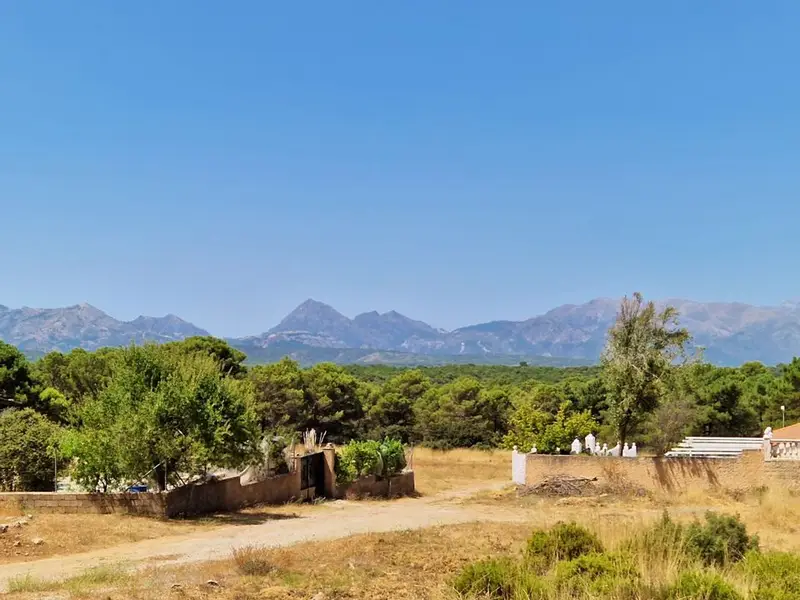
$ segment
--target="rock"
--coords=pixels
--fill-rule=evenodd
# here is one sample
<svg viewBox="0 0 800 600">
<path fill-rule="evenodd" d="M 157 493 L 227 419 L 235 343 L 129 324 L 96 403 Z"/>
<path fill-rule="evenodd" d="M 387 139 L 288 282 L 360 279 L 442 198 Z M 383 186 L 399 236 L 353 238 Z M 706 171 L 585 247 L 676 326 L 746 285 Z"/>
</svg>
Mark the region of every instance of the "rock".
<svg viewBox="0 0 800 600">
<path fill-rule="evenodd" d="M 220 585 L 217 581 L 213 580 L 208 580 L 206 583 L 207 586 L 212 587 L 220 587 Z"/>
<path fill-rule="evenodd" d="M 21 546 L 21 542 L 18 540 L 17 540 L 11 545 L 14 547 L 19 547 Z"/>
<path fill-rule="evenodd" d="M 311 599 L 312 600 L 326 600 L 326 595 L 323 593 L 325 592 L 318 592 L 318 593 L 314 595 Z"/>
<path fill-rule="evenodd" d="M 34 518 L 32 514 L 28 514 L 27 516 L 26 514 L 26 519 L 29 521 L 34 519 L 32 518 Z"/>
<path fill-rule="evenodd" d="M 38 546 L 40 546 L 44 544 L 44 540 L 41 538 L 33 538 L 31 541 L 33 545 Z"/>
<path fill-rule="evenodd" d="M 2 524 L 4 525 L 0 525 L 0 534 L 3 534 L 7 532 L 8 530 L 8 525 Z"/>
</svg>

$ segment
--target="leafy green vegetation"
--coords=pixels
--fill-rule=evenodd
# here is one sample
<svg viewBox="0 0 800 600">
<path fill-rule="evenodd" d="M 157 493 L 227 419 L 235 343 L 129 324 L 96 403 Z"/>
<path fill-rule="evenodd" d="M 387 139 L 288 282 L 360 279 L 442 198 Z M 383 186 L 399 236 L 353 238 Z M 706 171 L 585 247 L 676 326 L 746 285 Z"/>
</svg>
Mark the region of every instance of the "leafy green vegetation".
<svg viewBox="0 0 800 600">
<path fill-rule="evenodd" d="M 541 452 L 567 452 L 573 440 L 591 432 L 610 446 L 628 439 L 640 447 L 663 453 L 686 435 L 759 436 L 766 426 L 781 424 L 784 406 L 787 422 L 800 421 L 800 358 L 774 369 L 752 362 L 737 368 L 718 368 L 695 359 L 683 360 L 688 339 L 673 310 L 658 311 L 638 295 L 624 301 L 599 367 L 492 366 L 463 364 L 437 367 L 339 366 L 326 362 L 306 369 L 287 357 L 273 364 L 248 366 L 245 354 L 214 337 L 197 337 L 164 345 L 50 353 L 31 363 L 16 348 L 0 342 L 0 412 L 31 410 L 56 428 L 60 459 L 70 459 L 74 477 L 89 489 L 108 489 L 144 480 L 157 484 L 180 483 L 178 473 L 201 474 L 207 466 L 237 466 L 248 461 L 262 439 L 298 439 L 301 433 L 312 428 L 336 445 L 355 440 L 391 440 L 443 449 L 459 447 L 536 447 Z M 24 437 L 33 464 L 44 465 L 54 458 L 49 445 Z M 15 485 L 29 488 L 44 485 L 15 476 Z"/>
<path fill-rule="evenodd" d="M 504 556 L 493 557 L 466 565 L 453 581 L 453 588 L 463 599 L 526 599 L 549 600 L 610 598 L 628 600 L 783 600 L 800 597 L 799 556 L 787 553 L 761 553 L 754 538 L 748 534 L 742 522 L 735 516 L 708 513 L 703 523 L 695 522 L 686 527 L 678 525 L 665 514 L 659 522 L 619 543 L 618 547 L 605 549 L 592 532 L 574 524 L 559 523 L 549 530 L 535 530 L 529 539 L 524 557 Z"/>
<path fill-rule="evenodd" d="M 363 441 L 352 441 L 340 449 L 336 457 L 336 475 L 338 484 L 347 484 L 360 477 L 372 475 L 379 477 L 390 477 L 403 471 L 406 465 L 405 454 L 405 449 L 402 443 L 397 440 L 387 439 L 381 442 L 369 440 Z"/>
</svg>

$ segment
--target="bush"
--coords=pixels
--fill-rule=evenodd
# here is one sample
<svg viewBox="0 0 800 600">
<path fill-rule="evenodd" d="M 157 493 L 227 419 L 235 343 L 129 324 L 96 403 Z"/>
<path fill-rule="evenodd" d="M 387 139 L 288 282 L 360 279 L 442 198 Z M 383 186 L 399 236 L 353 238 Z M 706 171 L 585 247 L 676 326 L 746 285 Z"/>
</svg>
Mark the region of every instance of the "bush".
<svg viewBox="0 0 800 600">
<path fill-rule="evenodd" d="M 382 442 L 372 441 L 352 441 L 341 449 L 336 458 L 335 468 L 338 484 L 347 484 L 358 478 L 373 475 L 380 477 L 389 477 L 402 471 L 406 467 L 405 454 L 405 449 L 402 443 L 396 440 L 387 439 Z"/>
<path fill-rule="evenodd" d="M 246 546 L 241 548 L 235 548 L 232 553 L 234 562 L 238 571 L 243 575 L 252 576 L 265 576 L 270 574 L 276 570 L 276 568 L 266 555 L 268 551 L 266 548 L 255 546 Z"/>
<path fill-rule="evenodd" d="M 508 558 L 482 560 L 465 566 L 453 582 L 453 589 L 463 597 L 472 598 L 484 598 L 496 600 L 515 600 L 519 598 L 530 599 L 544 597 L 544 589 L 541 581 L 514 561 Z"/>
<path fill-rule="evenodd" d="M 383 466 L 383 476 L 388 477 L 401 473 L 406 468 L 405 447 L 399 440 L 387 439 L 381 443 L 379 450 L 382 458 Z"/>
<path fill-rule="evenodd" d="M 557 562 L 564 560 L 572 560 L 591 553 L 600 553 L 604 550 L 596 536 L 586 529 L 574 523 L 558 523 L 548 531 L 536 530 L 528 540 L 525 556 L 528 564 L 535 571 L 544 572 Z"/>
<path fill-rule="evenodd" d="M 613 598 L 634 597 L 640 575 L 630 556 L 625 554 L 614 553 L 610 554 L 600 553 L 588 553 L 574 559 L 557 563 L 555 571 L 556 583 L 561 590 L 568 591 L 574 595 L 582 591 L 589 591 L 595 594 L 613 594 Z"/>
<path fill-rule="evenodd" d="M 665 510 L 661 519 L 649 527 L 638 532 L 624 546 L 625 550 L 640 557 L 646 561 L 656 564 L 661 563 L 685 563 L 691 559 L 687 545 L 685 528 L 671 519 Z"/>
<path fill-rule="evenodd" d="M 44 417 L 31 409 L 0 411 L 0 491 L 54 491 L 54 450 L 56 446 L 59 429 Z"/>
<path fill-rule="evenodd" d="M 716 573 L 700 571 L 688 571 L 681 574 L 677 582 L 668 587 L 664 596 L 666 600 L 744 600 L 743 596 L 737 592 L 733 586 L 720 575 Z"/>
<path fill-rule="evenodd" d="M 744 523 L 736 516 L 719 514 L 712 512 L 707 512 L 705 516 L 705 524 L 698 522 L 693 523 L 686 529 L 686 541 L 688 550 L 695 555 L 707 565 L 713 564 L 722 566 L 734 562 L 740 561 L 748 551 L 758 549 L 758 536 L 748 536 Z"/>
<path fill-rule="evenodd" d="M 771 552 L 762 554 L 758 552 L 750 551 L 741 564 L 741 570 L 754 581 L 753 597 L 759 600 L 793 600 L 800 597 L 800 556 L 791 553 Z"/>
</svg>

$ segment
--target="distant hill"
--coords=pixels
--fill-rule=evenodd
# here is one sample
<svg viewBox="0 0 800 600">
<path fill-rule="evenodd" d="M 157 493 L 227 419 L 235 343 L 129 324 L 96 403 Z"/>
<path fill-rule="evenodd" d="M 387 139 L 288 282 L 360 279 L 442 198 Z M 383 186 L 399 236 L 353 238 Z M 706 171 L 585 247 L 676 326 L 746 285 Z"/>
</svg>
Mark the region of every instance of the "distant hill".
<svg viewBox="0 0 800 600">
<path fill-rule="evenodd" d="M 117 320 L 87 303 L 63 308 L 49 309 L 24 308 L 16 309 L 0 306 L 0 339 L 15 345 L 28 354 L 38 355 L 54 350 L 66 351 L 79 347 L 91 350 L 106 346 L 119 346 L 147 341 L 163 343 L 198 335 L 210 335 L 205 331 L 173 315 L 162 317 L 141 317 L 129 322 Z"/>
<path fill-rule="evenodd" d="M 600 298 L 578 305 L 564 305 L 523 321 L 502 320 L 471 325 L 447 332 L 396 312 L 367 312 L 350 319 L 326 304 L 310 299 L 302 303 L 275 326 L 262 334 L 228 340 L 247 354 L 251 362 L 270 362 L 288 354 L 304 364 L 326 361 L 368 364 L 380 363 L 401 365 L 462 363 L 493 364 L 581 365 L 596 363 L 604 344 L 607 330 L 614 322 L 620 299 Z M 0 305 L 0 339 L 14 344 L 30 355 L 79 347 L 90 349 L 145 341 L 166 342 L 209 333 L 171 314 L 164 317 L 140 317 L 130 322 L 120 321 L 87 304 L 55 309 L 10 308 Z M 733 366 L 752 360 L 776 365 L 800 354 L 800 304 L 793 302 L 767 308 L 739 303 L 701 302 L 672 298 L 659 304 L 669 303 L 679 309 L 681 322 L 694 334 L 696 344 L 704 347 L 707 361 Z"/>
</svg>

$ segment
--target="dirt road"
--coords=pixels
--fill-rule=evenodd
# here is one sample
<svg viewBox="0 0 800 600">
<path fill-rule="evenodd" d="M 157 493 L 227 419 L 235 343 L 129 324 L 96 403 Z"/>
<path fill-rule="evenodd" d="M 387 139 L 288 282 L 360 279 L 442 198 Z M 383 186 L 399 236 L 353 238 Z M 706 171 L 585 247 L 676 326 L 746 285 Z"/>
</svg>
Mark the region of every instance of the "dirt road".
<svg viewBox="0 0 800 600">
<path fill-rule="evenodd" d="M 232 548 L 250 545 L 273 547 L 286 546 L 314 540 L 329 540 L 362 533 L 393 531 L 478 521 L 517 521 L 521 517 L 507 510 L 459 504 L 458 500 L 484 490 L 500 489 L 504 484 L 494 484 L 422 499 L 403 499 L 387 502 L 361 502 L 341 501 L 320 505 L 302 517 L 268 521 L 254 525 L 234 525 L 184 536 L 165 537 L 79 554 L 0 566 L 0 593 L 6 591 L 8 580 L 28 574 L 38 579 L 53 580 L 67 578 L 104 564 L 124 564 L 132 568 L 141 568 L 157 564 L 161 566 L 225 559 L 230 556 Z"/>
</svg>

